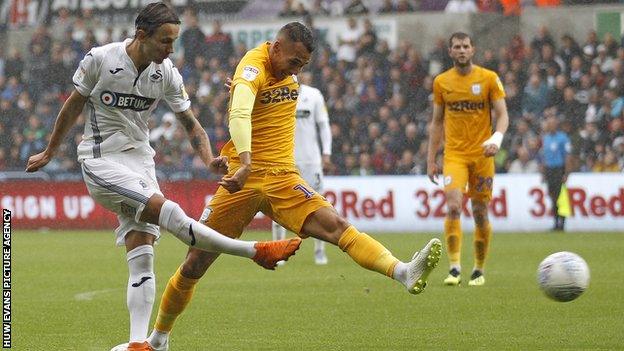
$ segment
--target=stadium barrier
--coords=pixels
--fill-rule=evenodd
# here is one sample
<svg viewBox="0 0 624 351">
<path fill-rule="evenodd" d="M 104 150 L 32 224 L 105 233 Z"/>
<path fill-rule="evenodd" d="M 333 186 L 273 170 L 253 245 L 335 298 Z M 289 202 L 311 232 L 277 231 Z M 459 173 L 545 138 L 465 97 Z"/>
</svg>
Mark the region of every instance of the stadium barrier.
<svg viewBox="0 0 624 351">
<path fill-rule="evenodd" d="M 441 232 L 446 211 L 444 193 L 442 188 L 431 183 L 426 176 L 374 176 L 370 177 L 326 177 L 325 182 L 326 191 L 324 195 L 336 208 L 338 212 L 362 230 L 376 232 Z M 93 202 L 82 182 L 0 181 L 0 206 L 13 212 L 13 227 L 17 229 L 49 228 L 54 229 L 112 229 L 117 223 L 115 215 Z M 565 228 L 570 231 L 624 231 L 624 174 L 618 173 L 593 174 L 579 173 L 570 175 L 568 184 L 571 213 Z M 494 182 L 493 197 L 490 206 L 490 219 L 496 231 L 543 231 L 551 228 L 550 201 L 539 174 L 517 175 L 496 175 Z M 218 186 L 214 181 L 192 180 L 167 182 L 161 184 L 162 191 L 166 196 L 180 204 L 192 217 L 198 217 Z M 260 213 L 252 222 L 251 227 L 268 229 L 271 221 Z M 473 229 L 469 203 L 466 201 L 463 211 L 464 222 L 467 230 Z"/>
</svg>

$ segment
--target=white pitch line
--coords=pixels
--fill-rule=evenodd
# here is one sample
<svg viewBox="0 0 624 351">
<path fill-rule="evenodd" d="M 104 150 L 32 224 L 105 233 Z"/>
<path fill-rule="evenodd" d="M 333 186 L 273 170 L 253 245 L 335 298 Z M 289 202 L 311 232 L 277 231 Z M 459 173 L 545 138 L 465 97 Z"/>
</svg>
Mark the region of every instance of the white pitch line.
<svg viewBox="0 0 624 351">
<path fill-rule="evenodd" d="M 108 293 L 119 290 L 121 289 L 104 289 L 106 290 L 88 291 L 90 292 L 79 293 L 75 295 L 74 294 L 74 299 L 78 301 L 91 301 L 97 295 L 99 295 Z"/>
</svg>

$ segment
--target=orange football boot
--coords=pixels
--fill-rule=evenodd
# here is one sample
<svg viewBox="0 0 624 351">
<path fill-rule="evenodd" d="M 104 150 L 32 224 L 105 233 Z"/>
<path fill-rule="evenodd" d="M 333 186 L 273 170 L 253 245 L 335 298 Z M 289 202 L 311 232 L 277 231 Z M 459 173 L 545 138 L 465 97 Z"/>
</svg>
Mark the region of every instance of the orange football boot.
<svg viewBox="0 0 624 351">
<path fill-rule="evenodd" d="M 252 259 L 259 265 L 270 270 L 274 270 L 278 261 L 287 261 L 290 256 L 294 255 L 299 248 L 302 241 L 298 236 L 293 238 L 275 241 L 259 242 L 255 243 L 256 254 Z"/>
</svg>

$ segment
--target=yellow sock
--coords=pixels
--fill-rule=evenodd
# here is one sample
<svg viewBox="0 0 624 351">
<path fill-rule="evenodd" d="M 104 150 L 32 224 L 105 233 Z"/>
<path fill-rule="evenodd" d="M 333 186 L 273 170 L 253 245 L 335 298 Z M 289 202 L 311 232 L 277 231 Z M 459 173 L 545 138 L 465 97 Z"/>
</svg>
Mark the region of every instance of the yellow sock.
<svg viewBox="0 0 624 351">
<path fill-rule="evenodd" d="M 489 244 L 492 232 L 492 227 L 489 221 L 483 224 L 483 226 L 476 226 L 475 231 L 474 239 L 475 259 L 475 268 L 483 271 L 484 264 L 488 254 Z"/>
<path fill-rule="evenodd" d="M 166 288 L 162 296 L 158 314 L 155 325 L 155 330 L 162 332 L 170 332 L 176 319 L 184 310 L 190 301 L 193 295 L 195 287 L 199 279 L 192 279 L 184 277 L 181 273 L 181 266 L 169 280 Z"/>
<path fill-rule="evenodd" d="M 372 270 L 391 277 L 393 276 L 394 269 L 399 260 L 392 255 L 383 245 L 371 237 L 364 233 L 360 233 L 355 227 L 349 226 L 342 234 L 337 245 L 352 258 L 357 263 L 361 266 L 367 269 Z"/>
<path fill-rule="evenodd" d="M 447 252 L 450 264 L 459 266 L 460 264 L 461 251 L 462 239 L 462 235 L 461 224 L 460 219 L 452 219 L 446 218 L 444 223 L 445 231 L 445 237 Z"/>
</svg>

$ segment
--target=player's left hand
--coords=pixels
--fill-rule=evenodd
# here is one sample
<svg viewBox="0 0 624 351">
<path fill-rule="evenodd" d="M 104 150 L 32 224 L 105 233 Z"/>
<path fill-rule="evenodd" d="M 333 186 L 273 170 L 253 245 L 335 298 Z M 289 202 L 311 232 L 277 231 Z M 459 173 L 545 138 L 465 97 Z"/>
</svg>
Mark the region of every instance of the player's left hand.
<svg viewBox="0 0 624 351">
<path fill-rule="evenodd" d="M 491 157 L 495 155 L 499 151 L 503 138 L 503 133 L 497 131 L 493 133 L 491 137 L 484 142 L 483 142 L 482 146 L 484 150 L 484 156 L 487 157 Z"/>
<path fill-rule="evenodd" d="M 224 84 L 225 88 L 229 91 L 231 88 L 233 81 L 229 76 L 228 78 L 227 76 L 226 81 Z"/>
<path fill-rule="evenodd" d="M 212 173 L 219 174 L 223 174 L 223 175 L 227 174 L 229 165 L 227 156 L 218 156 L 213 159 L 209 164 L 209 168 Z"/>
<path fill-rule="evenodd" d="M 225 188 L 228 192 L 233 193 L 241 190 L 244 186 L 249 175 L 251 171 L 251 166 L 241 166 L 231 177 L 227 176 L 222 177 L 221 181 L 218 182 L 218 184 Z"/>
<path fill-rule="evenodd" d="M 495 144 L 486 144 L 484 145 L 483 146 L 484 152 L 484 156 L 486 157 L 490 157 L 495 156 L 499 149 Z"/>
</svg>

